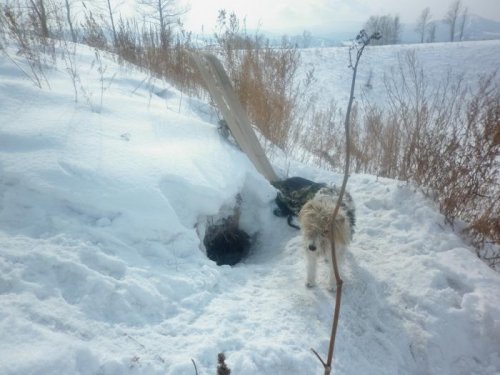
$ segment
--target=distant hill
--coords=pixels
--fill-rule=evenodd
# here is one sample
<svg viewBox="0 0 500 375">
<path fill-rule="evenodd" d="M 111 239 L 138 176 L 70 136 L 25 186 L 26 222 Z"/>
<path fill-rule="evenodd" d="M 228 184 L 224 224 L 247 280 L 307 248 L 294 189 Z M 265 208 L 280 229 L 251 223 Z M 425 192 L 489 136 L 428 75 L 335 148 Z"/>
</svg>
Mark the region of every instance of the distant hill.
<svg viewBox="0 0 500 375">
<path fill-rule="evenodd" d="M 354 39 L 363 26 L 361 24 L 358 29 L 347 31 L 323 32 L 317 31 L 305 32 L 301 34 L 287 34 L 288 41 L 301 48 L 310 48 L 333 47 L 340 46 Z M 470 13 L 467 17 L 463 40 L 466 41 L 500 39 L 500 22 L 484 18 Z M 410 23 L 408 24 L 402 24 L 401 44 L 416 43 L 420 42 L 420 37 L 415 31 L 416 23 Z M 434 42 L 450 42 L 449 27 L 443 20 L 435 20 L 430 23 L 436 26 L 435 38 Z M 261 34 L 268 38 L 273 46 L 280 46 L 283 39 L 283 34 L 265 31 L 266 30 L 247 30 L 248 35 Z M 197 35 L 194 39 L 195 45 L 199 47 L 216 43 L 212 35 Z M 458 34 L 455 40 L 459 40 Z M 462 22 L 458 21 L 459 26 Z"/>
<path fill-rule="evenodd" d="M 488 19 L 475 15 L 471 15 L 468 19 L 466 26 L 465 33 L 465 40 L 481 40 L 496 39 L 500 39 L 500 22 Z"/>
<path fill-rule="evenodd" d="M 342 45 L 347 41 L 352 40 L 362 28 L 361 24 L 358 30 L 335 32 L 312 32 L 305 39 L 303 34 L 291 35 L 288 39 L 301 48 L 314 47 L 329 47 Z M 500 39 L 500 22 L 485 18 L 474 14 L 471 14 L 467 16 L 463 40 L 467 41 L 478 40 L 483 40 Z M 401 43 L 417 43 L 420 39 L 419 35 L 415 32 L 416 23 L 402 24 Z M 435 20 L 430 23 L 436 26 L 435 42 L 446 42 L 450 40 L 449 31 L 449 26 L 442 20 Z M 281 43 L 282 35 L 263 31 L 262 33 L 271 40 L 273 45 L 278 45 Z M 457 35 L 455 40 L 459 40 Z"/>
</svg>

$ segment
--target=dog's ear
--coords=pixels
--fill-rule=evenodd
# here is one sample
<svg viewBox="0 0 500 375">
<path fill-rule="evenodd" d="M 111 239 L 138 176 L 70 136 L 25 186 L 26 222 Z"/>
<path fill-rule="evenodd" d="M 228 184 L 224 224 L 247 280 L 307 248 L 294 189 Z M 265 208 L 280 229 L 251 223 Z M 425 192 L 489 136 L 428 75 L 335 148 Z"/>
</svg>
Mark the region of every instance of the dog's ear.
<svg viewBox="0 0 500 375">
<path fill-rule="evenodd" d="M 305 202 L 307 203 L 303 205 L 299 212 L 297 216 L 298 216 L 301 221 L 307 214 L 310 209 L 311 204 L 309 202 Z"/>
</svg>

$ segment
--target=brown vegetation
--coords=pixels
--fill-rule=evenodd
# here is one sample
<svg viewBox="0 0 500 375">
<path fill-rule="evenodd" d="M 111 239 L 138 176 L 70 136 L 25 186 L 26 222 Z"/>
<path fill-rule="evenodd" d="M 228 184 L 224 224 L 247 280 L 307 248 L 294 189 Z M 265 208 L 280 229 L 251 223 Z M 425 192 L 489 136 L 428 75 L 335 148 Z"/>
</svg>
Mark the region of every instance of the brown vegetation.
<svg viewBox="0 0 500 375">
<path fill-rule="evenodd" d="M 500 162 L 500 86 L 496 72 L 482 77 L 476 87 L 466 87 L 460 78 L 445 77 L 439 86 L 432 91 L 413 53 L 401 58 L 398 72 L 384 79 L 389 99 L 388 109 L 367 105 L 361 113 L 358 109 L 353 116 L 353 131 L 351 145 L 351 168 L 358 173 L 368 173 L 414 183 L 437 202 L 447 221 L 452 225 L 461 222 L 460 227 L 465 227 L 462 231 L 476 248 L 479 256 L 493 265 L 500 261 L 498 254 L 492 254 L 488 244 L 500 245 Z M 341 112 L 334 103 L 328 109 L 313 113 L 313 130 L 303 140 L 305 148 L 312 150 L 315 160 L 320 164 L 327 164 L 336 169 L 341 168 L 344 159 L 341 142 L 343 130 L 339 120 Z"/>
<path fill-rule="evenodd" d="M 290 44 L 286 38 L 283 39 L 280 47 L 272 47 L 269 42 L 258 35 L 250 36 L 240 29 L 239 21 L 234 14 L 227 15 L 225 11 L 220 11 L 218 20 L 219 30 L 215 35 L 217 43 L 218 51 L 221 55 L 238 96 L 250 119 L 258 128 L 264 137 L 273 144 L 286 151 L 289 149 L 299 127 L 301 119 L 298 115 L 299 97 L 307 91 L 311 81 L 297 82 L 297 72 L 300 65 L 300 54 L 298 48 Z"/>
</svg>

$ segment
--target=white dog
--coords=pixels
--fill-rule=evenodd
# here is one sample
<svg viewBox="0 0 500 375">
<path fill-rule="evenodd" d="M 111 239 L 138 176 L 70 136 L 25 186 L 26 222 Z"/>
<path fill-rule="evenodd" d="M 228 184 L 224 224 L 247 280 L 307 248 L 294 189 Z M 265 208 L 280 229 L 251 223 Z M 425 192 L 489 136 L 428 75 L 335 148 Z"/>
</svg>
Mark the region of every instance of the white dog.
<svg viewBox="0 0 500 375">
<path fill-rule="evenodd" d="M 338 199 L 339 191 L 335 186 L 320 189 L 311 200 L 308 201 L 302 208 L 299 215 L 307 263 L 307 270 L 306 287 L 313 287 L 316 282 L 317 258 L 320 256 L 325 256 L 330 269 L 329 286 L 331 290 L 335 289 L 336 281 L 333 269 L 333 264 L 329 236 L 329 232 L 331 228 L 330 222 Z M 346 192 L 344 196 L 333 226 L 334 230 L 333 236 L 335 243 L 337 262 L 338 266 L 342 263 L 345 251 L 352 239 L 355 223 L 355 211 L 353 202 L 351 196 Z"/>
</svg>

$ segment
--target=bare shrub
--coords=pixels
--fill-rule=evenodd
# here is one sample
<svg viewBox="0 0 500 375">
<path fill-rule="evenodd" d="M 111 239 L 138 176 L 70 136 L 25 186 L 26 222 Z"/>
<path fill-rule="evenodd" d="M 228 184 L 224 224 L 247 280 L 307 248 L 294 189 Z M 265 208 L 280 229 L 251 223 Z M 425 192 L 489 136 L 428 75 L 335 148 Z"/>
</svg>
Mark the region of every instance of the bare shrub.
<svg viewBox="0 0 500 375">
<path fill-rule="evenodd" d="M 413 52 L 401 57 L 397 68 L 384 79 L 388 98 L 387 107 L 382 109 L 365 102 L 362 110 L 353 112 L 350 150 L 352 158 L 350 167 L 359 173 L 368 173 L 414 183 L 435 199 L 448 222 L 454 226 L 458 220 L 466 237 L 475 245 L 479 256 L 493 265 L 499 262 L 500 255 L 497 250 L 500 243 L 500 178 L 499 174 L 500 136 L 500 84 L 496 72 L 480 78 L 476 87 L 466 87 L 461 76 L 445 75 L 441 82 L 431 87 Z M 322 111 L 315 111 L 312 117 L 311 131 L 305 134 L 301 140 L 303 148 L 310 151 L 315 162 L 320 165 L 326 164 L 335 169 L 340 169 L 343 162 L 339 142 L 343 136 L 340 120 L 341 111 L 334 104 Z"/>
<path fill-rule="evenodd" d="M 21 67 L 7 52 L 6 48 L 2 48 L 3 53 L 38 87 L 41 88 L 43 84 L 50 86 L 46 78 L 44 71 L 47 59 L 55 59 L 54 47 L 53 43 L 50 43 L 33 28 L 33 16 L 30 12 L 30 8 L 27 10 L 17 3 L 15 4 L 5 4 L 0 6 L 1 13 L 0 18 L 3 44 L 7 46 L 9 40 L 13 41 L 18 50 L 18 55 L 24 56 L 29 68 L 29 72 Z M 51 52 L 48 56 L 44 54 L 47 51 Z"/>
<path fill-rule="evenodd" d="M 126 62 L 134 64 L 150 73 L 155 77 L 166 79 L 181 90 L 195 96 L 200 96 L 203 81 L 189 56 L 189 51 L 193 49 L 191 45 L 191 34 L 182 30 L 175 32 L 169 28 L 162 33 L 160 27 L 153 25 L 144 25 L 140 28 L 135 20 L 127 20 L 119 19 L 115 50 L 121 63 Z"/>
<path fill-rule="evenodd" d="M 302 148 L 307 152 L 302 158 L 303 161 L 313 162 L 323 168 L 331 167 L 332 168 L 341 168 L 343 159 L 342 152 L 343 129 L 342 124 L 342 112 L 338 107 L 336 102 L 332 101 L 328 107 L 323 110 L 318 110 L 313 106 L 310 117 L 310 126 L 305 133 L 302 134 L 301 141 Z M 308 157 L 307 153 L 311 155 Z"/>
<path fill-rule="evenodd" d="M 373 43 L 375 45 L 379 45 L 396 44 L 400 42 L 401 33 L 402 29 L 399 17 L 399 15 L 391 16 L 393 15 L 385 15 L 381 16 L 377 15 L 378 16 L 371 16 L 365 23 L 363 27 L 369 35 L 375 32 L 379 32 L 381 36 L 378 40 L 374 40 Z"/>
<path fill-rule="evenodd" d="M 167 73 L 172 81 L 183 91 L 191 95 L 201 96 L 203 85 L 203 81 L 199 72 L 189 54 L 189 51 L 193 50 L 191 43 L 191 33 L 189 32 L 182 31 L 176 34 L 171 51 L 172 56 L 170 65 Z"/>
<path fill-rule="evenodd" d="M 498 225 L 499 199 L 500 193 L 498 156 L 500 151 L 497 133 L 500 122 L 500 85 L 496 72 L 480 78 L 476 88 L 465 87 L 461 76 L 452 79 L 450 73 L 434 91 L 429 90 L 423 71 L 413 56 L 408 56 L 404 67 L 400 69 L 400 78 L 391 78 L 392 83 L 387 84 L 388 92 L 391 98 L 391 116 L 397 121 L 402 149 L 397 174 L 388 176 L 414 182 L 430 192 L 439 204 L 440 209 L 450 223 L 454 224 L 458 219 L 467 223 L 465 231 L 476 246 L 480 256 L 485 244 L 489 243 L 500 244 Z M 396 87 L 396 81 L 401 83 Z"/>
<path fill-rule="evenodd" d="M 443 211 L 452 222 L 457 218 L 467 221 L 468 225 L 465 230 L 480 249 L 489 242 L 500 245 L 500 181 L 500 89 L 496 74 L 491 74 L 482 78 L 479 83 L 479 87 L 468 102 L 466 108 L 466 118 L 454 146 L 458 148 L 457 152 L 460 156 L 454 159 L 453 171 L 459 178 L 454 181 L 450 178 L 446 187 L 443 182 L 438 182 L 438 188 L 447 193 L 441 204 Z M 495 261 L 498 262 L 498 255 Z"/>
<path fill-rule="evenodd" d="M 240 28 L 239 22 L 234 13 L 228 16 L 225 11 L 220 11 L 218 21 L 219 29 L 215 36 L 217 41 L 219 51 L 222 55 L 228 74 L 234 83 L 235 89 L 243 106 L 247 112 L 251 121 L 257 126 L 266 139 L 286 151 L 291 145 L 290 138 L 296 130 L 298 121 L 302 118 L 296 111 L 299 106 L 298 96 L 306 90 L 311 81 L 297 82 L 297 73 L 300 63 L 300 54 L 297 48 L 291 45 L 285 37 L 282 41 L 281 46 L 276 48 L 271 47 L 269 41 L 258 35 L 250 36 Z"/>
<path fill-rule="evenodd" d="M 30 14 L 33 22 L 34 27 L 39 31 L 44 38 L 49 38 L 49 29 L 47 17 L 46 2 L 43 0 L 31 0 L 29 2 L 31 10 Z"/>
<path fill-rule="evenodd" d="M 84 21 L 81 26 L 83 35 L 82 38 L 83 43 L 95 48 L 103 50 L 107 50 L 109 49 L 107 40 L 102 25 L 103 21 L 102 19 L 100 24 L 95 18 L 91 10 L 88 10 L 84 3 L 86 11 Z"/>
<path fill-rule="evenodd" d="M 120 17 L 118 23 L 115 39 L 115 52 L 121 60 L 129 62 L 136 65 L 141 66 L 143 62 L 143 54 L 144 50 L 138 25 L 134 19 L 130 20 L 126 20 Z"/>
</svg>

